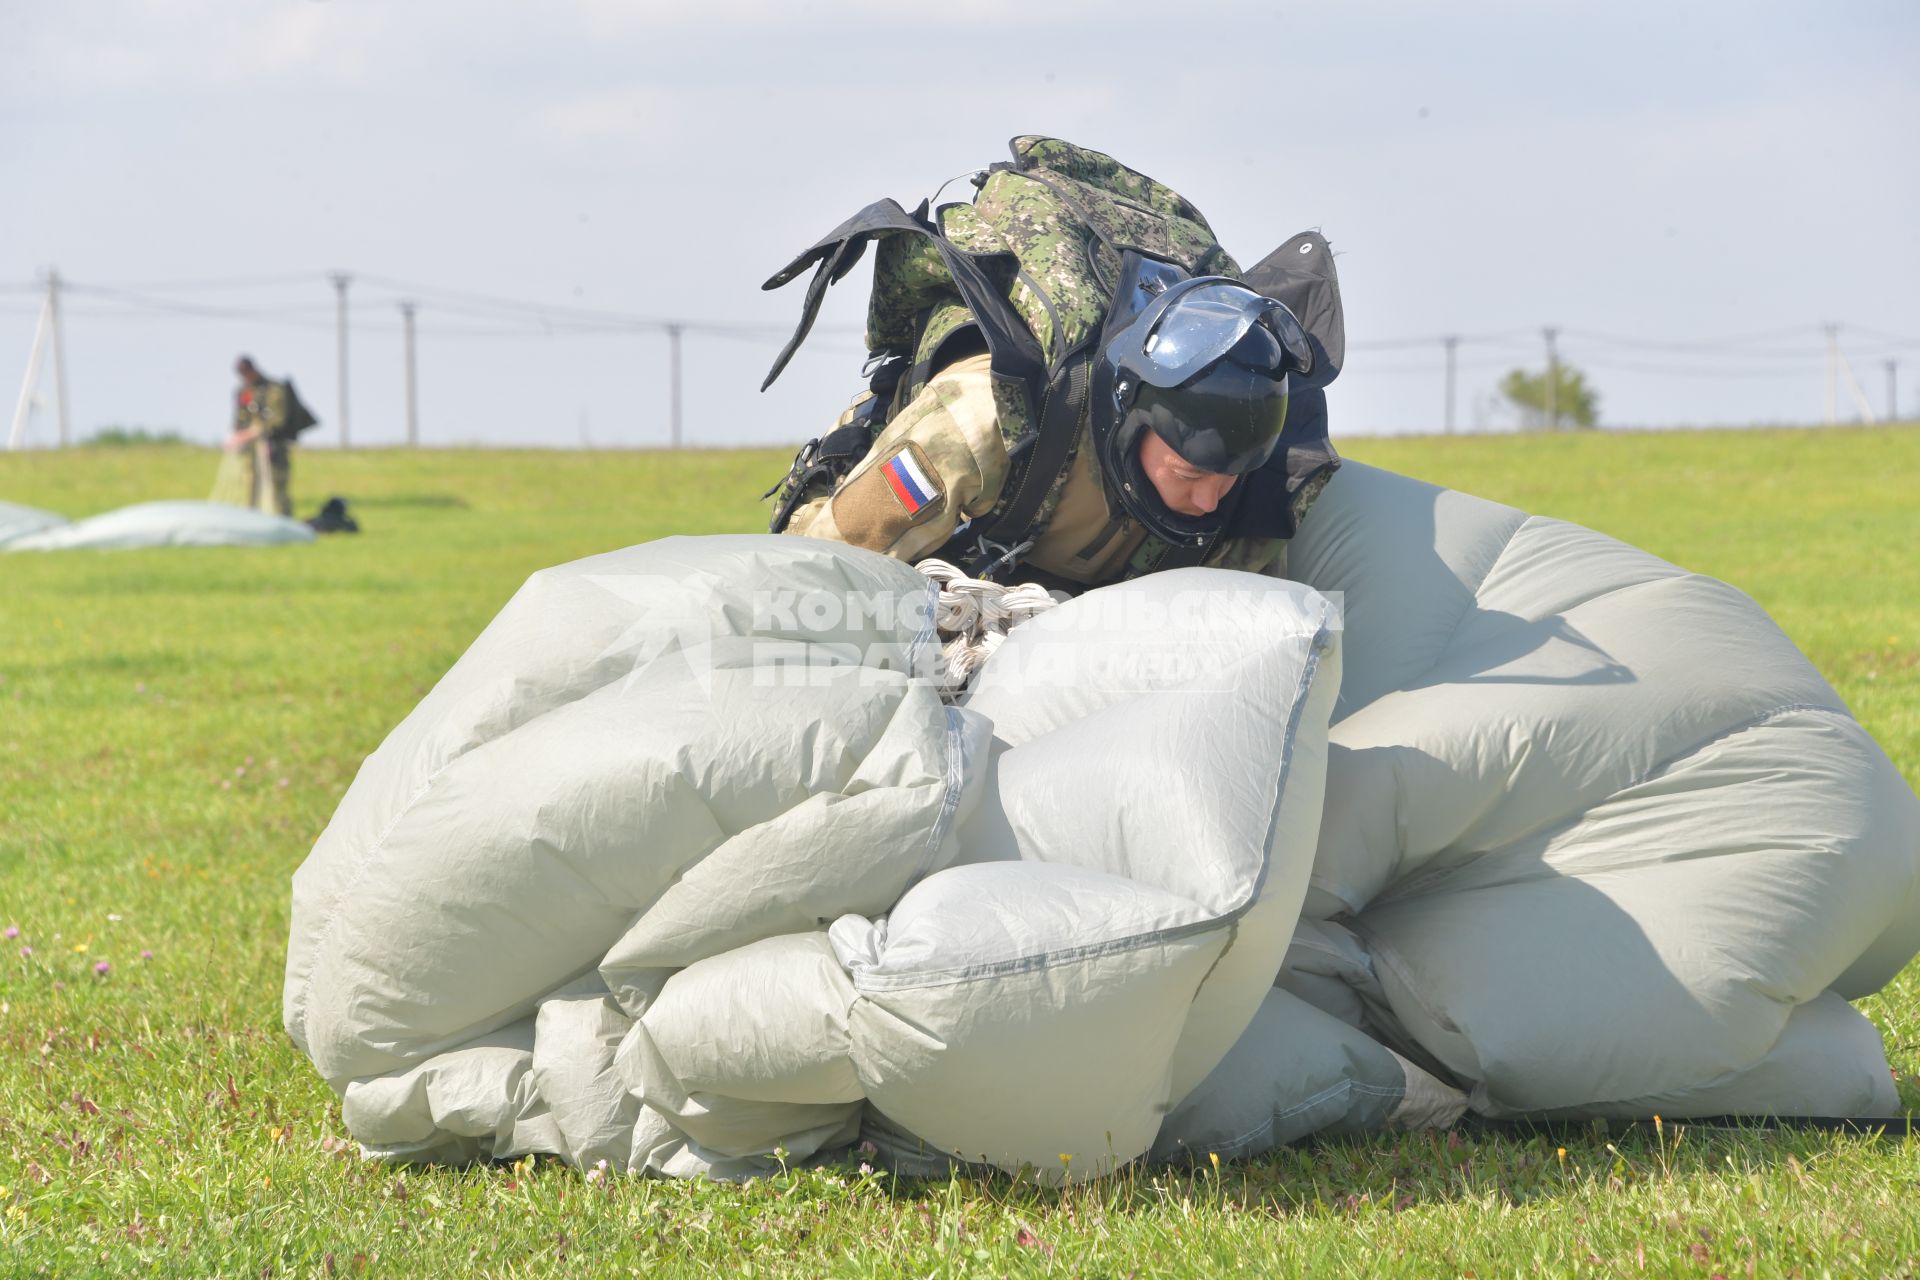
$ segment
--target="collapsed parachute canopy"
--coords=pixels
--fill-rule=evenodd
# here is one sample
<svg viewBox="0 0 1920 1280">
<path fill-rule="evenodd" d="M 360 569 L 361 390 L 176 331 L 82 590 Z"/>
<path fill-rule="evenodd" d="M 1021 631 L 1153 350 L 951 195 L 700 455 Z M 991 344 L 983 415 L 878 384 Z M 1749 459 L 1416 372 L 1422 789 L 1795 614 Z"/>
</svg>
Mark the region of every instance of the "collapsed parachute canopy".
<svg viewBox="0 0 1920 1280">
<path fill-rule="evenodd" d="M 867 1138 L 904 1166 L 955 1159 L 1083 1177 L 1141 1155 L 1251 1154 L 1310 1133 L 1449 1122 L 1466 1105 L 1491 1116 L 1869 1114 L 1895 1106 L 1879 1035 L 1846 1001 L 1878 988 L 1920 948 L 1920 803 L 1833 692 L 1758 608 L 1738 592 L 1591 532 L 1351 464 L 1332 481 L 1290 553 L 1299 584 L 1193 568 L 1094 591 L 1015 627 L 957 708 L 939 700 L 929 584 L 905 564 L 798 537 L 670 539 L 538 573 L 366 764 L 296 879 L 284 1007 L 288 1031 L 343 1098 L 348 1127 L 370 1151 L 398 1159 L 471 1159 L 538 1151 L 672 1174 L 748 1174 Z"/>
</svg>

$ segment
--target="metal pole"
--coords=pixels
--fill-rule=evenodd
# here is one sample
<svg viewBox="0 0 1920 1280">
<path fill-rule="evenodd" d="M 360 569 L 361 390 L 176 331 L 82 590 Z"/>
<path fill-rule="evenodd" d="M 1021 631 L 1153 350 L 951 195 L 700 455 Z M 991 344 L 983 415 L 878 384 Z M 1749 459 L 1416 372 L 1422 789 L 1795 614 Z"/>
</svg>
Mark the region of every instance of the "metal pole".
<svg viewBox="0 0 1920 1280">
<path fill-rule="evenodd" d="M 347 292 L 351 277 L 347 272 L 333 272 L 330 277 L 337 294 L 337 362 L 338 408 L 340 432 L 340 448 L 349 447 L 348 344 L 348 311 Z"/>
<path fill-rule="evenodd" d="M 407 439 L 408 447 L 417 448 L 419 443 L 418 432 L 415 329 L 416 303 L 409 301 L 403 301 L 399 305 L 403 318 L 405 364 L 405 400 Z"/>
<path fill-rule="evenodd" d="M 45 343 L 50 328 L 49 315 L 51 298 L 44 302 L 37 322 L 26 371 L 11 428 L 8 446 L 9 451 L 17 451 L 20 447 L 31 408 L 33 393 Z"/>
<path fill-rule="evenodd" d="M 1855 400 L 1862 422 L 1872 425 L 1878 420 L 1850 363 L 1842 352 L 1838 357 L 1839 367 Z"/>
<path fill-rule="evenodd" d="M 1558 426 L 1558 397 L 1559 367 L 1556 344 L 1557 328 L 1547 326 L 1543 331 L 1546 345 L 1548 362 L 1546 390 L 1546 403 L 1547 425 L 1549 430 L 1556 430 Z"/>
<path fill-rule="evenodd" d="M 1446 357 L 1445 400 L 1445 414 L 1444 421 L 1446 434 L 1453 434 L 1455 427 L 1456 351 L 1458 340 L 1456 336 L 1450 335 L 1444 338 Z"/>
<path fill-rule="evenodd" d="M 1887 377 L 1887 419 L 1890 423 L 1899 421 L 1897 399 L 1897 377 L 1898 359 L 1888 359 L 1884 361 Z"/>
<path fill-rule="evenodd" d="M 679 324 L 667 324 L 666 329 L 666 344 L 668 348 L 668 358 L 672 364 L 668 384 L 668 394 L 672 399 L 672 414 L 668 420 L 668 437 L 676 450 L 680 445 L 680 354 L 680 335 L 684 331 Z"/>
<path fill-rule="evenodd" d="M 57 270 L 50 270 L 48 276 L 47 312 L 49 318 L 58 412 L 58 444 L 63 448 L 70 444 L 70 422 L 59 299 L 61 281 Z"/>
<path fill-rule="evenodd" d="M 670 435 L 671 447 L 676 450 L 681 449 L 683 440 L 682 419 L 682 340 L 683 326 L 678 323 L 669 323 L 666 328 L 670 343 Z"/>
</svg>

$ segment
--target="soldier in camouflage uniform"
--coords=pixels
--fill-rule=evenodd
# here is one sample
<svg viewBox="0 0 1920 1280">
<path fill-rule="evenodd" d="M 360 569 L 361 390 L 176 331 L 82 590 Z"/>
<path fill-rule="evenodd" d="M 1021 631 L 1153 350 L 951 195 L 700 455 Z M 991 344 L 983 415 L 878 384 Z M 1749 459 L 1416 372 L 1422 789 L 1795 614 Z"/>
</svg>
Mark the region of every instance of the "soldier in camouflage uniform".
<svg viewBox="0 0 1920 1280">
<path fill-rule="evenodd" d="M 996 402 L 984 352 L 949 365 L 887 425 L 870 452 L 834 489 L 796 508 L 785 532 L 851 543 L 911 562 L 938 554 L 962 525 L 993 510 L 1013 466 L 1006 447 L 1009 418 L 1020 410 Z M 1051 520 L 1030 534 L 1032 544 L 1008 579 L 1076 591 L 1156 569 L 1169 545 L 1111 501 L 1089 439 L 1080 440 Z M 1196 468 L 1153 433 L 1140 435 L 1136 448 L 1157 455 L 1140 461 L 1160 500 L 1180 514 L 1197 517 L 1216 511 L 1241 478 Z M 1287 539 L 1275 536 L 1240 536 L 1215 539 L 1199 563 L 1284 577 Z M 1332 475 L 1330 466 L 1307 481 L 1290 501 L 1296 524 Z"/>
<path fill-rule="evenodd" d="M 290 476 L 290 447 L 300 427 L 290 382 L 268 380 L 247 356 L 241 356 L 235 367 L 241 383 L 236 392 L 233 430 L 226 442 L 227 449 L 243 453 L 251 462 L 250 507 L 291 517 Z"/>
<path fill-rule="evenodd" d="M 863 236 L 879 242 L 868 328 L 880 373 L 823 440 L 809 445 L 782 486 L 776 530 L 848 542 L 913 562 L 936 554 L 1001 578 L 1075 591 L 1175 565 L 1198 564 L 1283 575 L 1287 541 L 1339 462 L 1325 436 L 1324 385 L 1337 366 L 1320 334 L 1307 335 L 1289 309 L 1237 284 L 1239 272 L 1194 208 L 1168 189 L 1104 156 L 1050 138 L 1015 139 L 1016 163 L 981 177 L 975 202 L 909 215 L 890 202 L 868 207 L 768 284 L 783 284 L 812 260 L 821 263 L 802 336 L 825 280 L 845 273 Z M 1297 274 L 1302 256 L 1319 251 L 1338 329 L 1337 293 L 1324 240 L 1297 236 L 1272 257 Z M 1041 378 L 1008 376 L 1004 349 L 1028 341 Z M 1186 347 L 1154 354 L 1161 335 L 1178 331 Z M 835 448 L 846 465 L 822 466 Z"/>
</svg>

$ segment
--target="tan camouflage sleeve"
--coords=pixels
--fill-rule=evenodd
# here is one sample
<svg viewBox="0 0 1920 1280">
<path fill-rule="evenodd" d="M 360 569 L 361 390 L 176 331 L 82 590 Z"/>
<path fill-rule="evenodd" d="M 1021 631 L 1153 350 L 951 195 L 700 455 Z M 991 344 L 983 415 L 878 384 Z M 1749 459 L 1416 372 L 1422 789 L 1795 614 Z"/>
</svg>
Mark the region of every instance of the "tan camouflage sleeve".
<svg viewBox="0 0 1920 1280">
<path fill-rule="evenodd" d="M 938 549 L 962 522 L 989 511 L 998 498 L 1009 467 L 993 393 L 987 354 L 958 362 L 934 377 L 883 431 L 866 457 L 831 494 L 795 511 L 788 533 L 845 542 L 912 562 Z"/>
</svg>

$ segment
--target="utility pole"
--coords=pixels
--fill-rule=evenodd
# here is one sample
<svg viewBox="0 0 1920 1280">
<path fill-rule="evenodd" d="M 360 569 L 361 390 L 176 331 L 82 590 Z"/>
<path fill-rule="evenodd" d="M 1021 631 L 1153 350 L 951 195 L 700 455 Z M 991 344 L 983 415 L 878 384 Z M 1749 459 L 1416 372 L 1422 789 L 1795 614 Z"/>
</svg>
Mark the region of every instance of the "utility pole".
<svg viewBox="0 0 1920 1280">
<path fill-rule="evenodd" d="M 1840 327 L 1835 324 L 1824 325 L 1827 342 L 1825 399 L 1825 422 L 1829 427 L 1837 423 L 1837 407 L 1839 370 L 1837 335 Z"/>
<path fill-rule="evenodd" d="M 1890 423 L 1899 421 L 1897 398 L 1897 377 L 1898 359 L 1889 358 L 1884 362 L 1887 378 L 1887 419 Z"/>
<path fill-rule="evenodd" d="M 419 443 L 418 432 L 415 329 L 416 304 L 410 301 L 403 301 L 398 304 L 403 317 L 405 373 L 405 398 L 407 441 L 410 448 L 417 448 Z"/>
<path fill-rule="evenodd" d="M 340 432 L 340 446 L 343 450 L 349 446 L 348 343 L 348 312 L 347 291 L 352 276 L 342 270 L 329 275 L 337 296 L 337 362 L 338 408 Z"/>
<path fill-rule="evenodd" d="M 27 420 L 30 415 L 37 376 L 50 327 L 49 304 L 44 301 L 38 318 L 23 382 L 12 423 L 8 444 L 9 451 L 17 451 L 21 445 Z"/>
<path fill-rule="evenodd" d="M 1543 329 L 1547 355 L 1546 405 L 1547 425 L 1549 430 L 1558 430 L 1558 402 L 1559 366 L 1556 343 L 1558 329 L 1550 326 Z"/>
<path fill-rule="evenodd" d="M 48 270 L 46 311 L 49 321 L 58 411 L 58 444 L 63 448 L 70 444 L 70 420 L 64 357 L 64 348 L 60 309 L 60 277 L 57 270 Z"/>
<path fill-rule="evenodd" d="M 1874 424 L 1877 420 L 1875 413 L 1851 365 L 1842 352 L 1837 354 L 1837 361 L 1840 372 L 1845 379 L 1857 405 L 1861 421 L 1867 424 Z"/>
<path fill-rule="evenodd" d="M 1458 336 L 1449 335 L 1443 339 L 1446 357 L 1444 432 L 1450 435 L 1454 433 L 1455 427 L 1456 353 Z"/>
<path fill-rule="evenodd" d="M 670 345 L 670 437 L 671 447 L 676 450 L 681 449 L 683 440 L 682 419 L 682 341 L 683 325 L 677 322 L 670 322 L 665 326 Z"/>
</svg>

